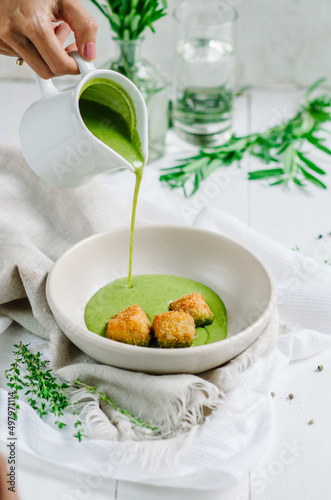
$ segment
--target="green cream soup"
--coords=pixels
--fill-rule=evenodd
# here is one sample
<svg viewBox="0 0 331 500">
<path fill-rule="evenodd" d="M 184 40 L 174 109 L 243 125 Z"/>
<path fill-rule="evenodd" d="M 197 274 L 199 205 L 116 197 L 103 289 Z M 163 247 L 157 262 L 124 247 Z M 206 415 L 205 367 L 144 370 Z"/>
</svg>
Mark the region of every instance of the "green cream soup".
<svg viewBox="0 0 331 500">
<path fill-rule="evenodd" d="M 85 311 L 85 320 L 88 330 L 102 336 L 106 336 L 106 323 L 112 316 L 133 304 L 138 304 L 145 312 L 151 324 L 155 315 L 168 311 L 171 302 L 194 292 L 202 294 L 215 316 L 214 323 L 203 328 L 197 328 L 193 347 L 218 341 L 224 339 L 227 334 L 227 315 L 225 307 L 218 295 L 205 285 L 189 279 L 170 275 L 142 275 L 132 276 L 133 241 L 136 211 L 138 196 L 145 160 L 143 156 L 141 144 L 137 130 L 135 109 L 132 100 L 122 87 L 106 79 L 101 78 L 88 81 L 82 89 L 79 100 L 80 113 L 86 126 L 93 135 L 120 155 L 133 165 L 136 177 L 131 220 L 130 254 L 128 270 L 128 277 L 124 277 L 111 282 L 96 292 L 87 304 Z"/>
<path fill-rule="evenodd" d="M 168 311 L 170 302 L 178 299 L 185 295 L 195 292 L 202 294 L 215 316 L 214 323 L 203 328 L 196 328 L 197 334 L 192 346 L 196 346 L 214 342 L 224 339 L 227 333 L 227 316 L 225 307 L 222 301 L 216 293 L 206 286 L 198 282 L 186 278 L 169 275 L 146 274 L 132 277 L 132 287 L 128 289 L 127 278 L 121 278 L 111 282 L 95 293 L 87 304 L 85 311 L 85 322 L 89 330 L 101 336 L 106 336 L 106 321 L 120 311 L 133 304 L 137 304 L 143 309 L 151 323 L 155 315 Z"/>
<path fill-rule="evenodd" d="M 122 87 L 106 79 L 92 79 L 84 85 L 81 91 L 79 99 L 79 107 L 82 118 L 86 126 L 93 135 L 124 158 L 136 168 L 142 167 L 144 163 L 140 139 L 136 127 L 136 116 L 134 106 L 132 100 Z"/>
</svg>

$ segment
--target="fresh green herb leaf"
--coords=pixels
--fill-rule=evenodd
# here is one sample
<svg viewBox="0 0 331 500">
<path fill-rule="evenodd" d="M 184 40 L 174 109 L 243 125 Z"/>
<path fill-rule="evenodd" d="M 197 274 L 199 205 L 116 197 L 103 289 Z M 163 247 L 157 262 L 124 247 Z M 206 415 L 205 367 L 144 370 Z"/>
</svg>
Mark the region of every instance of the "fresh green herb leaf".
<svg viewBox="0 0 331 500">
<path fill-rule="evenodd" d="M 265 178 L 273 177 L 281 175 L 285 172 L 282 168 L 276 168 L 274 169 L 268 169 L 251 172 L 248 173 L 249 179 L 252 180 L 259 180 Z"/>
<path fill-rule="evenodd" d="M 315 137 L 312 135 L 305 135 L 305 138 L 313 145 L 325 153 L 329 155 L 331 155 L 331 150 L 326 147 L 319 142 L 322 140 Z"/>
<path fill-rule="evenodd" d="M 317 173 L 321 175 L 325 175 L 327 173 L 319 167 L 306 157 L 301 153 L 299 152 L 297 152 L 297 154 L 300 160 L 304 162 L 309 168 L 313 170 Z"/>
<path fill-rule="evenodd" d="M 80 379 L 76 379 L 74 383 L 77 387 L 85 387 L 86 391 L 97 395 L 100 401 L 102 401 L 105 405 L 110 404 L 115 410 L 119 410 L 123 414 L 130 417 L 130 421 L 136 425 L 145 427 L 155 431 L 157 428 L 148 424 L 144 422 L 140 419 L 135 417 L 130 413 L 127 410 L 119 408 L 119 406 L 115 403 L 114 399 L 108 397 L 107 394 L 98 391 L 97 387 L 93 386 L 89 386 L 88 384 L 83 383 Z"/>
<path fill-rule="evenodd" d="M 311 94 L 313 91 L 323 83 L 327 80 L 326 79 L 325 77 L 322 77 L 319 79 L 310 86 L 307 91 L 307 95 Z"/>
<path fill-rule="evenodd" d="M 292 182 L 302 188 L 309 182 L 325 190 L 326 186 L 318 177 L 320 175 L 325 175 L 325 171 L 313 162 L 307 155 L 304 148 L 308 143 L 326 154 L 331 156 L 331 149 L 324 145 L 325 138 L 321 134 L 331 134 L 321 125 L 331 121 L 331 95 L 322 93 L 316 96 L 315 92 L 326 79 L 323 78 L 314 83 L 307 91 L 304 102 L 295 116 L 276 126 L 270 128 L 263 132 L 239 137 L 234 135 L 225 143 L 221 146 L 200 150 L 199 154 L 180 160 L 178 164 L 172 167 L 163 169 L 159 180 L 172 188 L 182 188 L 185 196 L 190 196 L 197 192 L 201 183 L 218 168 L 231 166 L 234 162 L 240 162 L 247 154 L 258 158 L 266 165 L 277 163 L 280 168 L 270 168 L 249 172 L 248 176 L 249 180 L 257 180 L 268 179 L 270 185 L 287 184 Z M 310 170 L 314 172 L 317 176 L 310 174 Z"/>
<path fill-rule="evenodd" d="M 307 179 L 314 184 L 321 188 L 326 189 L 327 187 L 324 183 L 315 177 L 302 167 L 300 167 L 302 172 Z"/>
<path fill-rule="evenodd" d="M 119 40 L 134 40 L 138 39 L 146 28 L 150 28 L 154 33 L 154 23 L 166 14 L 167 4 L 166 0 L 105 0 L 91 0 L 92 2 L 108 20 L 112 29 Z"/>
</svg>

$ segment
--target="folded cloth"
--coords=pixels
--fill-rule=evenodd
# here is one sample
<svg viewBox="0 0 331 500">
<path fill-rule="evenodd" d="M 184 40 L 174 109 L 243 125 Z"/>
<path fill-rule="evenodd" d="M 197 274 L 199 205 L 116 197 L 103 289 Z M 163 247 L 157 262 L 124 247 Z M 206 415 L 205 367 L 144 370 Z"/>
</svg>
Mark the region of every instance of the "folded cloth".
<svg viewBox="0 0 331 500">
<path fill-rule="evenodd" d="M 9 318 L 4 316 L 0 316 L 0 334 L 4 332 L 10 325 L 12 322 L 13 321 Z"/>
<path fill-rule="evenodd" d="M 62 190 L 47 184 L 34 175 L 19 154 L 9 150 L 2 153 L 0 194 L 4 204 L 1 219 L 3 243 L 0 252 L 1 260 L 4 264 L 0 278 L 0 313 L 8 316 L 36 335 L 50 340 L 52 366 L 63 379 L 72 384 L 78 377 L 86 384 L 96 386 L 115 400 L 117 404 L 139 418 L 157 428 L 156 432 L 147 427 L 134 425 L 129 416 L 113 409 L 110 405 L 99 408 L 99 402 L 83 389 L 73 390 L 71 396 L 77 402 L 84 402 L 82 416 L 86 422 L 85 433 L 92 437 L 108 439 L 150 439 L 172 437 L 203 422 L 206 414 L 222 405 L 224 388 L 234 380 L 234 375 L 276 345 L 279 328 L 278 315 L 276 311 L 273 320 L 266 328 L 261 337 L 240 357 L 233 364 L 234 368 L 228 376 L 207 374 L 203 377 L 184 374 L 180 375 L 157 376 L 127 371 L 112 367 L 99 365 L 75 347 L 60 330 L 49 309 L 45 295 L 45 280 L 55 258 L 75 242 L 93 233 L 110 228 L 109 219 L 119 220 L 121 209 L 116 205 L 116 212 L 108 191 L 99 182 L 74 190 Z"/>
<path fill-rule="evenodd" d="M 330 313 L 320 289 L 319 276 L 323 277 L 323 292 L 326 300 L 330 300 L 331 271 L 316 263 L 314 271 L 298 283 L 287 278 L 291 267 L 304 265 L 303 257 L 282 247 L 259 235 L 234 219 L 218 212 L 204 210 L 194 223 L 226 234 L 254 249 L 271 267 L 279 286 L 281 314 L 289 321 L 299 323 L 307 330 L 299 330 L 279 336 L 278 350 L 273 350 L 279 331 L 285 329 L 279 322 L 277 309 L 269 324 L 256 342 L 242 354 L 224 366 L 200 375 L 153 376 L 142 373 L 138 374 L 98 364 L 82 353 L 67 340 L 53 319 L 45 298 L 45 280 L 54 260 L 71 245 L 90 234 L 129 222 L 129 210 L 99 182 L 70 191 L 64 191 L 43 183 L 30 170 L 18 152 L 8 150 L 0 152 L 0 196 L 3 206 L 0 216 L 1 239 L 0 254 L 0 313 L 13 319 L 30 331 L 44 339 L 49 339 L 52 364 L 59 374 L 71 383 L 78 377 L 114 398 L 119 406 L 157 427 L 157 431 L 133 425 L 127 416 L 109 407 L 100 408 L 93 395 L 88 397 L 82 390 L 71 390 L 71 398 L 83 405 L 82 416 L 86 423 L 86 434 L 97 439 L 85 439 L 81 444 L 75 441 L 69 428 L 59 431 L 40 419 L 28 405 L 22 401 L 18 429 L 20 447 L 28 453 L 41 456 L 44 460 L 87 473 L 108 465 L 109 474 L 119 479 L 170 486 L 211 489 L 232 487 L 239 480 L 264 449 L 272 428 L 268 392 L 275 375 L 293 359 L 298 359 L 317 352 L 331 344 L 328 336 L 307 329 L 317 324 L 319 330 L 326 332 Z M 0 407 L 5 406 L 6 392 L 0 389 Z M 159 185 L 155 184 L 155 200 L 159 199 Z M 0 437 L 5 440 L 4 425 L 0 425 Z M 155 203 L 154 218 L 159 206 Z M 8 332 L 15 331 L 11 326 Z"/>
</svg>

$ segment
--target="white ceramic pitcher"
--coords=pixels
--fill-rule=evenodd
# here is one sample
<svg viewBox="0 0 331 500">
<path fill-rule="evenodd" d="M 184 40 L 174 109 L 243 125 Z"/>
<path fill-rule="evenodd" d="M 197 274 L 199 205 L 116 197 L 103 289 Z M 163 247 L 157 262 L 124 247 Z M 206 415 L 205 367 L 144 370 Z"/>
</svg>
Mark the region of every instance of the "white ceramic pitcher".
<svg viewBox="0 0 331 500">
<path fill-rule="evenodd" d="M 148 149 L 148 133 L 147 110 L 143 97 L 135 85 L 126 77 L 116 72 L 109 70 L 96 70 L 93 63 L 86 61 L 77 51 L 73 51 L 69 54 L 76 60 L 82 77 L 78 85 L 65 90 L 60 90 L 56 88 L 51 80 L 43 80 L 37 76 L 37 81 L 42 97 L 28 108 L 21 121 L 19 134 L 21 146 L 25 159 L 36 174 L 46 181 L 60 187 L 77 187 L 86 183 L 98 174 L 125 167 L 134 172 L 133 166 L 125 159 L 93 135 L 88 129 L 84 123 L 79 110 L 79 100 L 80 92 L 84 84 L 92 79 L 99 78 L 107 79 L 121 86 L 131 98 L 136 112 L 136 126 L 142 147 L 142 151 L 145 161 L 147 161 Z"/>
</svg>

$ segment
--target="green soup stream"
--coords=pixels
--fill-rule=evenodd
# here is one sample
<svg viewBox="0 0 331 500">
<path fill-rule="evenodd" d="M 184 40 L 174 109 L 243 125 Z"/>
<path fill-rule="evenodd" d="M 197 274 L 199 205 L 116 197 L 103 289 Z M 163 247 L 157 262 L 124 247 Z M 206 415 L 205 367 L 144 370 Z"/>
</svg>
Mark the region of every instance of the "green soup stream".
<svg viewBox="0 0 331 500">
<path fill-rule="evenodd" d="M 128 285 L 131 288 L 132 270 L 133 240 L 138 196 L 145 162 L 142 151 L 140 139 L 137 131 L 136 115 L 134 105 L 130 97 L 122 87 L 114 82 L 103 78 L 99 78 L 88 81 L 82 88 L 79 99 L 79 107 L 82 118 L 86 126 L 94 136 L 115 151 L 134 166 L 136 178 L 132 210 L 129 262 Z"/>
<path fill-rule="evenodd" d="M 144 159 L 140 141 L 136 126 L 136 115 L 132 100 L 122 87 L 111 81 L 101 78 L 88 81 L 82 88 L 79 100 L 80 113 L 86 126 L 95 137 L 111 148 L 133 165 L 136 177 L 131 220 L 130 253 L 128 278 L 118 279 L 108 284 L 95 293 L 88 303 L 85 310 L 85 321 L 88 329 L 99 335 L 105 336 L 106 321 L 120 311 L 133 304 L 138 304 L 145 312 L 151 323 L 156 314 L 168 311 L 170 302 L 178 299 L 183 296 L 194 292 L 201 293 L 215 316 L 214 323 L 204 328 L 196 328 L 197 333 L 193 346 L 202 345 L 224 339 L 227 333 L 227 318 L 225 306 L 217 294 L 201 283 L 181 277 L 168 275 L 144 275 L 132 276 L 133 241 L 138 195 L 144 167 Z"/>
</svg>

